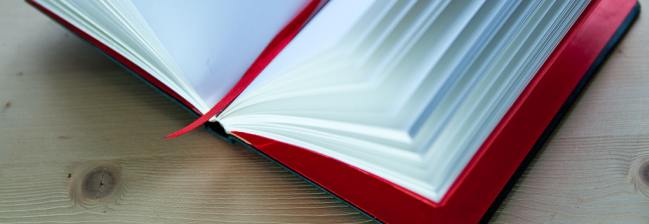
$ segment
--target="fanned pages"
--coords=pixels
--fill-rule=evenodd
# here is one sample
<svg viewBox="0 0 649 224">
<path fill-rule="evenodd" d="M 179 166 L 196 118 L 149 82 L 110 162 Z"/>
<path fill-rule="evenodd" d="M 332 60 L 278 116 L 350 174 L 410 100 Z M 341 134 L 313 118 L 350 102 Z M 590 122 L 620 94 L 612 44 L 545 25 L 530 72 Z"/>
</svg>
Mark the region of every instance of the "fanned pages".
<svg viewBox="0 0 649 224">
<path fill-rule="evenodd" d="M 439 201 L 484 140 L 531 79 L 586 6 L 589 1 L 472 1 L 360 1 L 333 0 L 329 2 L 287 47 L 259 76 L 251 86 L 217 117 L 227 131 L 243 132 L 264 136 L 321 153 L 375 174 L 435 201 Z"/>
</svg>

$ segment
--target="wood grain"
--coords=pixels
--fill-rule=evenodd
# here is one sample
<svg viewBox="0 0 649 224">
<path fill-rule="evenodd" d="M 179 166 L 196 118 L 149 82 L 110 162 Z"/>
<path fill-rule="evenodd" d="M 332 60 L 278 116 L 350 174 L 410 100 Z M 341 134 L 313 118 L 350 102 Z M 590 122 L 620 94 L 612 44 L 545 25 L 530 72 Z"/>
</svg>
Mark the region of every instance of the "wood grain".
<svg viewBox="0 0 649 224">
<path fill-rule="evenodd" d="M 0 1 L 0 110 L 0 223 L 358 223 L 373 222 L 368 217 L 256 154 L 224 142 L 202 129 L 172 141 L 164 141 L 161 137 L 190 122 L 193 116 L 122 70 L 89 46 L 21 1 Z M 642 16 L 593 81 L 546 146 L 528 168 L 491 221 L 497 223 L 649 223 L 648 172 L 643 166 L 649 157 L 649 22 Z M 112 183 L 103 175 L 88 185 L 84 181 L 98 167 L 108 167 L 104 170 L 115 178 Z M 110 184 L 112 188 L 109 193 L 100 193 Z"/>
</svg>

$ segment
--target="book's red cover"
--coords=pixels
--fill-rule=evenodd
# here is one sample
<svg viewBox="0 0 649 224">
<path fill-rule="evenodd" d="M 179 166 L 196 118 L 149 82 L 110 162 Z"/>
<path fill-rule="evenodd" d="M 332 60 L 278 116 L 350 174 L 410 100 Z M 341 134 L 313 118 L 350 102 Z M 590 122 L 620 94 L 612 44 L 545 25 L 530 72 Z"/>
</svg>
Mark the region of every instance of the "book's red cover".
<svg viewBox="0 0 649 224">
<path fill-rule="evenodd" d="M 432 201 L 371 173 L 316 152 L 264 137 L 242 132 L 233 132 L 232 135 L 311 181 L 380 220 L 389 223 L 477 223 L 505 186 L 516 170 L 585 75 L 636 5 L 636 0 L 593 0 L 536 75 L 483 144 L 440 202 Z M 257 59 L 235 87 L 211 111 L 189 127 L 173 134 L 181 134 L 202 123 L 228 106 L 299 31 L 322 3 L 320 0 L 312 0 L 277 36 Z M 70 30 L 97 47 L 138 75 L 198 114 L 202 114 L 195 107 L 134 63 L 33 0 L 26 0 L 31 4 Z"/>
<path fill-rule="evenodd" d="M 486 140 L 440 202 L 431 201 L 380 177 L 327 156 L 310 150 L 264 137 L 236 131 L 232 134 L 277 161 L 334 194 L 382 221 L 389 223 L 477 223 L 503 189 L 516 170 L 577 86 L 630 13 L 637 4 L 636 0 L 594 0 L 589 5 L 533 79 Z"/>
</svg>

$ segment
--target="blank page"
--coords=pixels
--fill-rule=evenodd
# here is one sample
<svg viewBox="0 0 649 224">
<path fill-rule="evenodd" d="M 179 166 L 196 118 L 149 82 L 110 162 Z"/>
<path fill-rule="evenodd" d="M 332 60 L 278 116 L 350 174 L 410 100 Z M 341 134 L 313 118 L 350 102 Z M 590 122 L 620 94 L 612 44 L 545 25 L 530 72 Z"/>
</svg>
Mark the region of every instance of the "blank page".
<svg viewBox="0 0 649 224">
<path fill-rule="evenodd" d="M 309 0 L 290 0 L 274 1 L 240 0 L 235 1 L 221 0 L 208 1 L 200 0 L 187 0 L 183 1 L 169 0 L 133 0 L 134 4 L 181 70 L 181 75 L 192 86 L 207 105 L 214 105 L 227 93 L 279 31 L 307 4 Z"/>
</svg>

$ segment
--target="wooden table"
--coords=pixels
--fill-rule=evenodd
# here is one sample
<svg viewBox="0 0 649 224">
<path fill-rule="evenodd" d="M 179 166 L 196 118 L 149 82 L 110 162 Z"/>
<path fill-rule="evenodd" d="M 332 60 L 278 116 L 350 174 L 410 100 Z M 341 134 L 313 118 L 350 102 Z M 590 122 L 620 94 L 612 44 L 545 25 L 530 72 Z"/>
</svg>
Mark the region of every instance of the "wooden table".
<svg viewBox="0 0 649 224">
<path fill-rule="evenodd" d="M 113 223 L 275 223 L 282 222 L 361 223 L 373 221 L 361 213 L 256 154 L 224 142 L 203 130 L 195 131 L 186 136 L 170 141 L 162 140 L 162 136 L 190 122 L 194 117 L 114 64 L 88 45 L 21 1 L 0 1 L 0 144 L 0 223 L 80 223 L 84 222 Z M 498 223 L 649 223 L 649 189 L 639 170 L 649 177 L 649 169 L 641 165 L 649 159 L 649 21 L 642 16 L 596 77 L 550 141 L 528 168 L 492 220 Z M 649 5 L 649 0 L 643 0 L 644 5 Z"/>
</svg>

